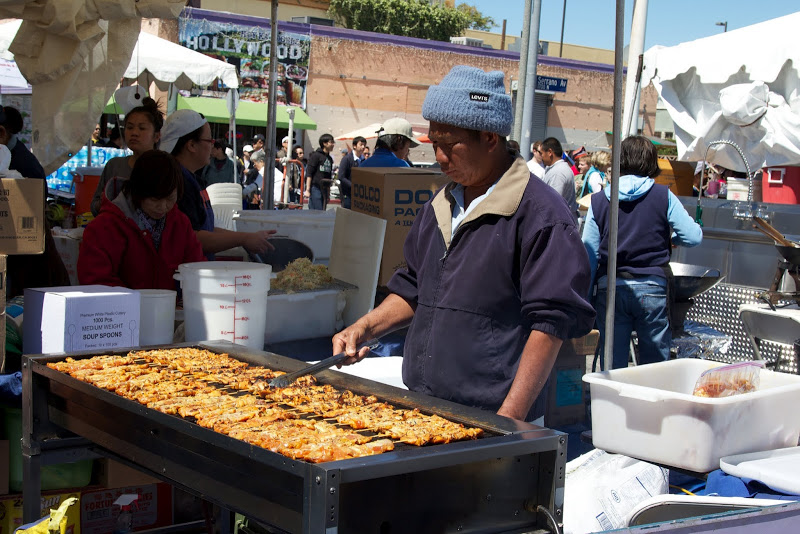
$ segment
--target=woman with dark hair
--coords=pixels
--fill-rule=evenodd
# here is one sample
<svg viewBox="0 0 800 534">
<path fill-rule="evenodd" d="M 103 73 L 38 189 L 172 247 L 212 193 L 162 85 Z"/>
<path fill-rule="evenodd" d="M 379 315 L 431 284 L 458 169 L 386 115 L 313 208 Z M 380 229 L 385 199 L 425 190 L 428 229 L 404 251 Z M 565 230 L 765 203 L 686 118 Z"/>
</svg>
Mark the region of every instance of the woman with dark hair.
<svg viewBox="0 0 800 534">
<path fill-rule="evenodd" d="M 180 166 L 172 156 L 162 151 L 150 150 L 138 157 L 128 180 L 124 182 L 122 192 L 112 201 L 104 200 L 99 215 L 86 227 L 81 245 L 77 268 L 80 283 L 127 287 L 133 289 L 175 289 L 173 274 L 181 263 L 204 261 L 202 249 L 187 217 L 175 205 L 183 193 L 183 178 Z"/>
<path fill-rule="evenodd" d="M 33 255 L 12 255 L 7 258 L 7 277 L 6 298 L 10 299 L 23 293 L 25 288 L 65 286 L 70 284 L 68 272 L 55 247 L 55 243 L 48 224 L 45 234 L 45 249 L 43 254 Z M 11 153 L 9 169 L 19 172 L 25 178 L 45 179 L 45 173 L 40 163 L 16 135 L 23 129 L 23 117 L 17 109 L 9 106 L 0 106 L 0 144 L 5 145 Z"/>
<path fill-rule="evenodd" d="M 621 143 L 617 260 L 613 368 L 627 367 L 631 334 L 635 329 L 639 343 L 639 364 L 667 360 L 671 341 L 668 308 L 668 280 L 671 276 L 669 265 L 672 245 L 697 246 L 702 240 L 702 230 L 686 211 L 676 196 L 664 185 L 655 184 L 654 179 L 660 173 L 656 149 L 650 140 L 642 136 L 631 136 Z M 582 237 L 596 282 L 595 306 L 602 345 L 605 335 L 605 319 L 607 304 L 607 280 L 610 198 L 611 188 L 606 188 L 599 194 L 592 195 Z"/>
<path fill-rule="evenodd" d="M 9 168 L 18 171 L 23 177 L 30 178 L 40 178 L 44 179 L 46 175 L 41 165 L 37 159 L 17 136 L 23 127 L 23 118 L 20 112 L 15 108 L 8 106 L 2 106 L 0 109 L 0 143 L 7 146 L 11 153 L 11 162 Z"/>
<path fill-rule="evenodd" d="M 133 155 L 114 158 L 110 159 L 105 165 L 91 203 L 91 211 L 93 215 L 97 216 L 101 208 L 103 196 L 111 200 L 115 199 L 122 189 L 122 183 L 131 176 L 131 171 L 137 159 L 145 152 L 157 148 L 160 140 L 160 133 L 164 123 L 164 117 L 157 104 L 152 98 L 146 97 L 142 100 L 142 105 L 134 108 L 126 115 L 123 123 L 125 144 L 133 151 Z"/>
</svg>

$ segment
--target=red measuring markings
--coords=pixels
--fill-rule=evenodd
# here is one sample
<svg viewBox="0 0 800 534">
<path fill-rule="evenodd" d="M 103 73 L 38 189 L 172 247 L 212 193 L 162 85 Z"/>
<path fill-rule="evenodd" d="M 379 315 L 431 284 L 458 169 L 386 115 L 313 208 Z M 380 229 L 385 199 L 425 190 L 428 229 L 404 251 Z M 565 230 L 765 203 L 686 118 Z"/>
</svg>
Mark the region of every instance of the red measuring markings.
<svg viewBox="0 0 800 534">
<path fill-rule="evenodd" d="M 231 305 L 220 305 L 219 308 L 223 310 L 228 309 L 235 309 L 235 306 Z"/>
<path fill-rule="evenodd" d="M 250 336 L 236 336 L 236 321 L 249 321 L 250 318 L 246 316 L 240 317 L 236 317 L 236 303 L 250 303 L 251 299 L 238 299 L 234 296 L 234 302 L 233 306 L 226 306 L 225 309 L 233 309 L 233 332 L 229 332 L 226 334 L 232 334 L 234 342 L 237 340 L 248 340 Z M 221 284 L 221 287 L 234 287 L 234 295 L 236 295 L 239 287 L 252 287 L 252 283 L 240 281 L 243 280 L 250 280 L 253 275 L 242 275 L 234 277 L 234 283 L 232 286 L 229 284 Z"/>
</svg>

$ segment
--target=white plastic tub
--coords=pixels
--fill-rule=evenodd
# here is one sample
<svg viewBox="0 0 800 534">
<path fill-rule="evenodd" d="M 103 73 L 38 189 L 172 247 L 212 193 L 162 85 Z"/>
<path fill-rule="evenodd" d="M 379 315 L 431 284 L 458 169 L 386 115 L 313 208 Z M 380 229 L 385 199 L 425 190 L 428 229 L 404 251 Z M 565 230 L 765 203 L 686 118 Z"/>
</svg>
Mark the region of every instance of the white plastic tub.
<svg viewBox="0 0 800 534">
<path fill-rule="evenodd" d="M 330 210 L 331 214 L 326 211 L 304 210 L 293 210 L 259 211 L 254 210 L 235 213 L 233 217 L 234 226 L 236 231 L 249 232 L 264 230 L 277 230 L 277 235 L 288 237 L 302 242 L 311 248 L 316 262 L 326 263 L 330 257 L 335 219 L 334 210 Z"/>
<path fill-rule="evenodd" d="M 288 294 L 268 295 L 267 300 L 268 312 L 264 340 L 266 344 L 331 336 L 343 327 L 342 315 L 346 302 L 345 292 L 337 288 L 317 291 Z"/>
<path fill-rule="evenodd" d="M 180 280 L 183 294 L 183 311 L 186 341 L 225 340 L 259 350 L 263 349 L 263 343 L 267 311 L 267 295 L 270 285 L 271 266 L 256 263 L 215 261 L 181 264 L 175 277 Z"/>
<path fill-rule="evenodd" d="M 800 428 L 800 376 L 762 370 L 759 391 L 718 399 L 696 397 L 692 395 L 696 380 L 703 371 L 724 364 L 704 360 L 680 359 L 671 361 L 584 375 L 583 380 L 590 384 L 593 445 L 599 449 L 665 465 L 697 472 L 707 472 L 719 468 L 719 459 L 725 456 L 773 449 L 797 445 Z"/>
</svg>

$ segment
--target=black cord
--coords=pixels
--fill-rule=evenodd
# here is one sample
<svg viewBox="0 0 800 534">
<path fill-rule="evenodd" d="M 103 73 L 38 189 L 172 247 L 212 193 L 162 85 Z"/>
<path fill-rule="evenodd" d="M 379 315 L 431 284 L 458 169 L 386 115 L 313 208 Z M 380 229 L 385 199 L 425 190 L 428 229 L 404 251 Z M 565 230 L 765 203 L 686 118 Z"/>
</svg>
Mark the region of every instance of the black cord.
<svg viewBox="0 0 800 534">
<path fill-rule="evenodd" d="M 563 534 L 559 527 L 555 519 L 549 510 L 545 507 L 541 505 L 537 505 L 536 512 L 541 512 L 547 517 L 548 523 L 552 526 L 554 534 Z"/>
</svg>

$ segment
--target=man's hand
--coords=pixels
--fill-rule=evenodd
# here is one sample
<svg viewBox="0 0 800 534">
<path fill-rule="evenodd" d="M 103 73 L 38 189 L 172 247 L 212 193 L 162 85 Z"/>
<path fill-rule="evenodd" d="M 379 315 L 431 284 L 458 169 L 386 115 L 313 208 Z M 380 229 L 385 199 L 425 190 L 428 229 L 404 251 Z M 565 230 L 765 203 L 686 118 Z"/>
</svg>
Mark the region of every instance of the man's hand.
<svg viewBox="0 0 800 534">
<path fill-rule="evenodd" d="M 250 253 L 259 254 L 269 251 L 274 250 L 274 246 L 269 242 L 269 238 L 276 233 L 276 230 L 263 230 L 261 231 L 246 233 L 243 245 L 246 250 Z"/>
<path fill-rule="evenodd" d="M 350 365 L 356 363 L 364 358 L 369 352 L 369 348 L 364 347 L 357 351 L 358 346 L 370 339 L 370 334 L 361 322 L 357 322 L 344 330 L 334 335 L 332 339 L 333 347 L 333 353 L 337 354 L 344 351 L 348 355 L 347 359 L 343 361 L 343 365 Z"/>
</svg>

